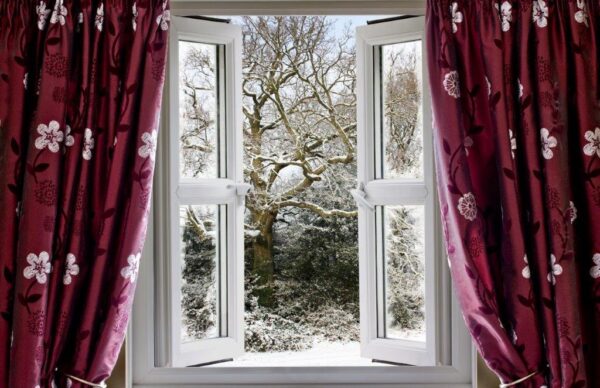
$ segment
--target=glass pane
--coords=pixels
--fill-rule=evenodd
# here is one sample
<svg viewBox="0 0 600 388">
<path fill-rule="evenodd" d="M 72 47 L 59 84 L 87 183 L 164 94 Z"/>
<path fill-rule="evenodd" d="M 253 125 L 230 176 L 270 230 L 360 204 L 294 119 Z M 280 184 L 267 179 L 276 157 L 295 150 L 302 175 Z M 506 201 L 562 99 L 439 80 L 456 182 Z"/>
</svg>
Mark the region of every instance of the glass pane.
<svg viewBox="0 0 600 388">
<path fill-rule="evenodd" d="M 381 157 L 379 178 L 397 179 L 404 178 L 423 179 L 423 173 L 422 92 L 421 41 L 413 41 L 381 46 L 381 128 Z"/>
<path fill-rule="evenodd" d="M 408 339 L 418 341 L 425 341 L 425 272 L 424 249 L 424 206 L 384 206 L 383 211 L 383 228 L 385 303 L 385 338 L 398 339 Z"/>
<path fill-rule="evenodd" d="M 224 216 L 224 206 L 214 205 L 189 205 L 180 207 L 180 219 L 182 274 L 182 298 L 181 302 L 182 314 L 182 325 L 181 342 L 185 343 L 200 339 L 220 337 L 220 289 L 221 255 L 220 237 L 225 231 L 221 229 L 221 221 Z"/>
<path fill-rule="evenodd" d="M 219 178 L 220 158 L 219 126 L 218 59 L 219 46 L 193 42 L 179 41 L 179 101 L 180 155 L 180 173 L 183 178 Z"/>
</svg>

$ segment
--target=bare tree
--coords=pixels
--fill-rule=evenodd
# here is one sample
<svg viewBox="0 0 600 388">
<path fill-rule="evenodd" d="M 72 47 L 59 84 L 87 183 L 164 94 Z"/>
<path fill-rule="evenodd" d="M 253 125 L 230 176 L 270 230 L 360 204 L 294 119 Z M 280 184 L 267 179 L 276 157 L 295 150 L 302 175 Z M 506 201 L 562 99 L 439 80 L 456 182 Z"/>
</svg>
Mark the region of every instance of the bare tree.
<svg viewBox="0 0 600 388">
<path fill-rule="evenodd" d="M 349 44 L 350 36 L 349 31 L 334 31 L 330 20 L 323 17 L 245 17 L 244 22 L 244 79 L 243 83 L 245 126 L 245 175 L 254 188 L 247 200 L 249 215 L 247 228 L 254 232 L 252 247 L 252 273 L 257 276 L 260 287 L 259 304 L 270 305 L 273 279 L 273 227 L 280 214 L 290 208 L 305 209 L 324 217 L 356 217 L 356 211 L 344 209 L 326 209 L 315 201 L 310 201 L 309 188 L 328 184 L 329 174 L 344 173 L 344 169 L 337 167 L 355 164 L 356 149 L 354 48 Z M 331 187 L 335 193 L 340 187 Z"/>
</svg>

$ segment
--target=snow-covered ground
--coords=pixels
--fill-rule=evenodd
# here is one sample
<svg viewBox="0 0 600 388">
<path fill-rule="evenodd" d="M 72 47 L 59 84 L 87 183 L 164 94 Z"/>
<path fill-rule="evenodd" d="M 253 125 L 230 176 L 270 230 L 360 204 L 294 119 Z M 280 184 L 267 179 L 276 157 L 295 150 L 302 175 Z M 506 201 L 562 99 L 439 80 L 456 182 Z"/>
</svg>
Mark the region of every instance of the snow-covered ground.
<svg viewBox="0 0 600 388">
<path fill-rule="evenodd" d="M 381 366 L 386 364 L 374 363 L 369 359 L 360 357 L 360 346 L 359 342 L 341 343 L 322 342 L 314 344 L 313 348 L 304 351 L 294 352 L 290 351 L 286 352 L 258 353 L 247 353 L 231 362 L 226 362 L 213 365 L 210 367 L 262 367 L 266 366 L 273 367 L 288 367 L 292 366 L 296 367 L 321 366 Z"/>
</svg>

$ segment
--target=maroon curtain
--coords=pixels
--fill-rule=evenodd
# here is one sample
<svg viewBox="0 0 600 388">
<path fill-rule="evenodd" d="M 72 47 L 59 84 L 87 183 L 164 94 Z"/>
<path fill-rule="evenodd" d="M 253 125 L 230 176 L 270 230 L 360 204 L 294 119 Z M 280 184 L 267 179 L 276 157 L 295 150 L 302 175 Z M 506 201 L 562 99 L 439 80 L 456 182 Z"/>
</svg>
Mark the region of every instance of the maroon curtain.
<svg viewBox="0 0 600 388">
<path fill-rule="evenodd" d="M 147 222 L 170 18 L 167 0 L 3 0 L 0 4 L 0 231 L 0 387 L 22 387 L 81 386 L 72 376 L 99 384 L 109 376 L 118 356 L 128 321 Z"/>
<path fill-rule="evenodd" d="M 599 66 L 600 2 L 583 0 L 491 1 L 475 0 L 449 1 L 429 0 L 427 12 L 428 57 L 434 112 L 439 192 L 452 277 L 468 327 L 483 358 L 505 384 L 529 377 L 519 387 L 600 387 L 600 153 L 600 107 L 598 83 Z"/>
</svg>

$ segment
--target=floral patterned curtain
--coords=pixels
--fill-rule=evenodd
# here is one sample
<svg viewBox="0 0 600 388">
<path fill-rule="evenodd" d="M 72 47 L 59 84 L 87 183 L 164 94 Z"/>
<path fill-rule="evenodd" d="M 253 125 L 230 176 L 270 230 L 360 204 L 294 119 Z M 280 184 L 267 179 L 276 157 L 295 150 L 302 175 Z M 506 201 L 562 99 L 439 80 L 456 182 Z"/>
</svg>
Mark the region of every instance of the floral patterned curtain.
<svg viewBox="0 0 600 388">
<path fill-rule="evenodd" d="M 129 316 L 147 222 L 157 136 L 158 117 L 164 76 L 170 14 L 167 0 L 5 0 L 0 3 L 0 231 L 0 387 L 22 387 L 87 386 L 80 381 L 100 384 L 110 375 L 122 344 Z"/>
<path fill-rule="evenodd" d="M 518 387 L 600 387 L 600 331 L 600 126 L 599 73 L 600 3 L 596 0 L 539 0 L 511 1 L 467 0 L 445 1 L 429 0 L 427 14 L 428 57 L 434 110 L 439 194 L 453 282 L 469 329 L 481 355 L 505 385 L 516 381 Z"/>
</svg>

